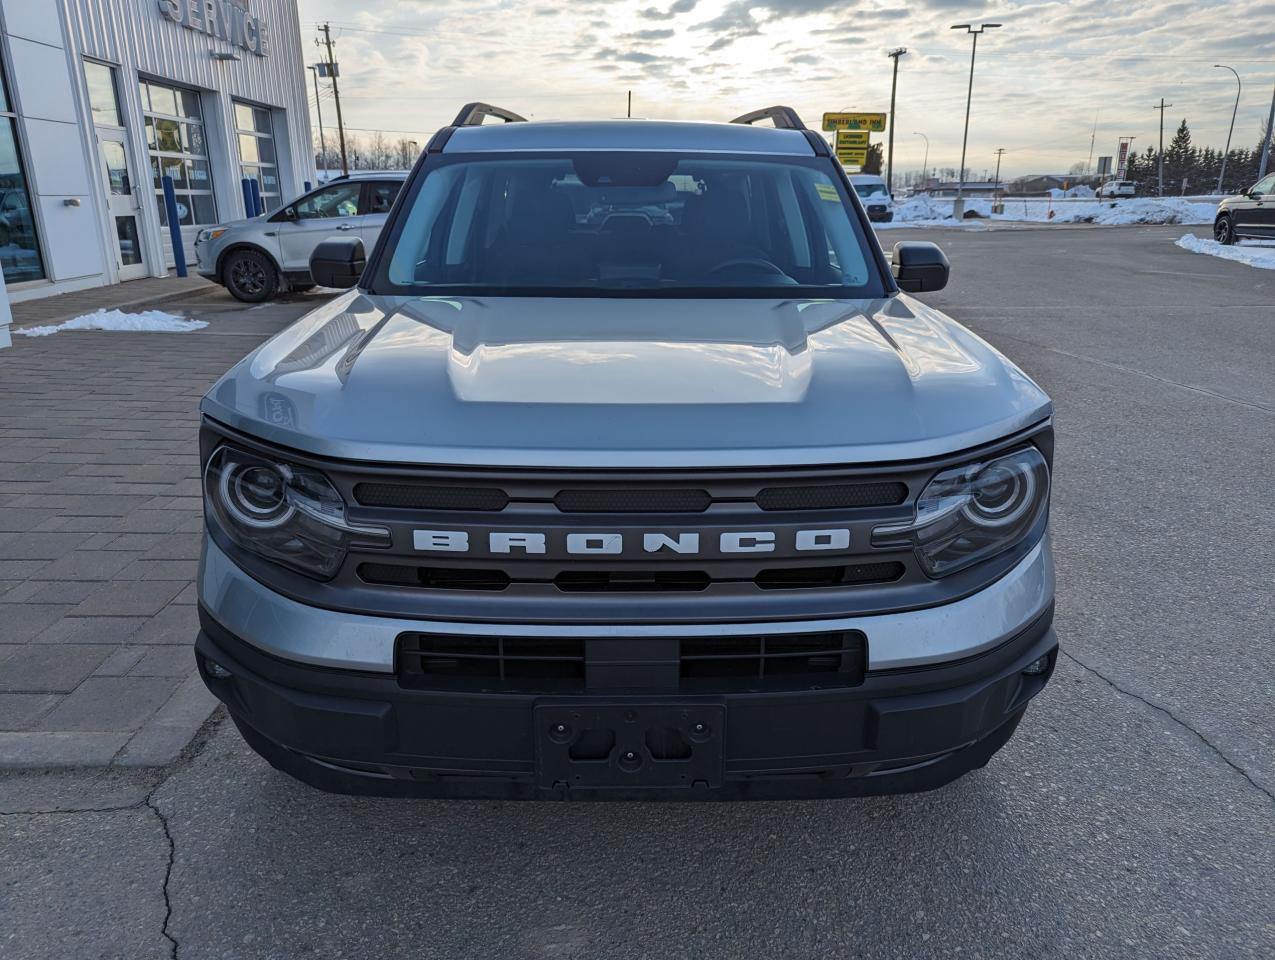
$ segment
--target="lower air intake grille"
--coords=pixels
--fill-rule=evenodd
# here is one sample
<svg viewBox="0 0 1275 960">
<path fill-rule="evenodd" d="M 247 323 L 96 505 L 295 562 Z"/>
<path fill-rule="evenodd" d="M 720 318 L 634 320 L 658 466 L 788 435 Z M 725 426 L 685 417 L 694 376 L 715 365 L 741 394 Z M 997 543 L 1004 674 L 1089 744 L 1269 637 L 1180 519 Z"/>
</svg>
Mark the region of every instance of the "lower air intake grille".
<svg viewBox="0 0 1275 960">
<path fill-rule="evenodd" d="M 866 639 L 858 630 L 830 633 L 741 637 L 688 638 L 681 641 L 680 674 L 684 681 L 734 679 L 812 678 L 835 676 L 838 683 L 861 684 L 866 664 Z"/>
<path fill-rule="evenodd" d="M 763 570 L 755 579 L 757 586 L 763 589 L 801 589 L 875 583 L 884 583 L 896 581 L 904 575 L 906 568 L 901 562 L 879 562 L 827 567 L 800 567 Z"/>
<path fill-rule="evenodd" d="M 379 585 L 454 590 L 503 590 L 511 584 L 510 578 L 504 571 L 466 568 L 440 568 L 378 563 L 363 563 L 358 566 L 359 577 L 365 582 Z"/>
<path fill-rule="evenodd" d="M 398 651 L 400 679 L 406 683 L 447 686 L 447 681 L 484 681 L 509 684 L 532 681 L 535 688 L 560 687 L 569 689 L 582 686 L 585 674 L 585 640 L 565 638 L 486 637 L 421 634 L 400 635 Z"/>
</svg>

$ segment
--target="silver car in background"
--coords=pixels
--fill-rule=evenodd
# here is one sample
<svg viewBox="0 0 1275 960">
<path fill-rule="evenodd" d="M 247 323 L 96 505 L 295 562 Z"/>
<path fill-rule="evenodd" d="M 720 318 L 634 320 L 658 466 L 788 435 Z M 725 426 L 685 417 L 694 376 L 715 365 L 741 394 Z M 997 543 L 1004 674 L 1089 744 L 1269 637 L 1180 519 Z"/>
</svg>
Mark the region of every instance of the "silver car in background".
<svg viewBox="0 0 1275 960">
<path fill-rule="evenodd" d="M 302 291 L 314 287 L 308 263 L 315 248 L 326 239 L 345 236 L 360 238 L 369 250 L 374 245 L 407 174 L 403 172 L 371 171 L 342 176 L 307 193 L 279 210 L 257 217 L 206 228 L 197 235 L 195 250 L 198 274 L 225 286 L 233 296 L 244 302 L 260 303 L 285 290 Z"/>
</svg>

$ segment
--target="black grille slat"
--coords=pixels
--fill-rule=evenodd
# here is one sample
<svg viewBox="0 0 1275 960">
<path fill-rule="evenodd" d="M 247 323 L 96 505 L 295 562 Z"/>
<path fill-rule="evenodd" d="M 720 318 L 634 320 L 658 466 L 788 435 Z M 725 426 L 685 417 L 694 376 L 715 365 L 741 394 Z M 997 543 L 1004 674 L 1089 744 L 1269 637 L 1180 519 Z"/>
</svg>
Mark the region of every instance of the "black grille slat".
<svg viewBox="0 0 1275 960">
<path fill-rule="evenodd" d="M 494 512 L 502 511 L 509 504 L 509 497 L 505 491 L 499 488 L 475 487 L 458 487 L 374 482 L 359 482 L 354 487 L 354 495 L 359 504 L 366 506 L 426 510 Z"/>
<path fill-rule="evenodd" d="M 850 585 L 893 582 L 900 579 L 906 573 L 906 567 L 901 562 L 878 562 L 826 567 L 797 567 L 762 570 L 754 581 L 760 589 L 812 589 Z"/>
<path fill-rule="evenodd" d="M 512 581 L 508 574 L 501 570 L 464 568 L 441 568 L 399 564 L 363 563 L 358 566 L 359 577 L 366 583 L 381 585 L 433 589 L 464 590 L 490 590 L 495 591 L 507 589 Z"/>
<path fill-rule="evenodd" d="M 862 508 L 899 505 L 907 498 L 908 486 L 902 482 L 888 481 L 866 483 L 767 487 L 757 492 L 756 501 L 759 508 L 766 511 Z"/>
<path fill-rule="evenodd" d="M 558 510 L 565 513 L 703 513 L 714 501 L 709 491 L 692 489 L 655 489 L 568 489 L 559 491 L 553 499 Z"/>
<path fill-rule="evenodd" d="M 564 592 L 645 592 L 668 591 L 699 591 L 708 589 L 713 581 L 706 572 L 697 571 L 612 572 L 608 571 L 568 571 L 558 574 L 554 579 L 555 587 Z"/>
</svg>

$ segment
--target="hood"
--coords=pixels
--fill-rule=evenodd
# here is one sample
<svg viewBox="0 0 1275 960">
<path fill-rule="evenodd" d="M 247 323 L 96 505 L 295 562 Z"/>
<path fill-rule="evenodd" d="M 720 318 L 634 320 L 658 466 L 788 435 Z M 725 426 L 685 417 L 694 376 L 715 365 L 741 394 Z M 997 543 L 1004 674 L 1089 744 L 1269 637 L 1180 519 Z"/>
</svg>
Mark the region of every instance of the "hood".
<svg viewBox="0 0 1275 960">
<path fill-rule="evenodd" d="M 945 454 L 999 439 L 1050 416 L 1051 402 L 1036 384 L 993 348 L 949 318 L 904 295 L 864 301 L 572 298 L 415 298 L 367 296 L 354 290 L 319 308 L 248 355 L 211 389 L 201 407 L 208 416 L 268 441 L 326 456 L 365 461 L 535 467 L 693 467 L 863 463 L 915 459 Z"/>
</svg>

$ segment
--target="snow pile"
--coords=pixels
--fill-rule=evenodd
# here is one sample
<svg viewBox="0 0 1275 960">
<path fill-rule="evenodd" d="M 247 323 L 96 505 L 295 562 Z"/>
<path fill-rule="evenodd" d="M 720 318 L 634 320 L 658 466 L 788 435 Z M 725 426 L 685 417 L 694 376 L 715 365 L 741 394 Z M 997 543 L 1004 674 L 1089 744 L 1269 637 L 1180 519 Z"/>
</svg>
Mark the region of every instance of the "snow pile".
<svg viewBox="0 0 1275 960">
<path fill-rule="evenodd" d="M 184 333 L 204 328 L 208 325 L 206 321 L 190 320 L 156 310 L 131 314 L 116 310 L 101 309 L 95 313 L 82 316 L 54 325 L 12 330 L 13 333 L 33 337 L 47 336 L 64 330 L 96 330 L 138 332 L 161 332 Z"/>
<path fill-rule="evenodd" d="M 1064 201 L 1051 201 L 1047 199 L 1003 199 L 1001 213 L 993 213 L 991 199 L 965 199 L 965 213 L 976 215 L 963 222 L 967 225 L 978 220 L 1052 223 L 1090 223 L 1106 225 L 1149 224 L 1211 224 L 1216 212 L 1216 204 L 1175 198 L 1135 198 L 1105 201 L 1078 198 Z M 952 200 L 948 198 L 936 199 L 924 194 L 894 203 L 895 222 L 904 225 L 957 225 L 952 218 Z"/>
<path fill-rule="evenodd" d="M 1275 269 L 1275 246 L 1226 246 L 1212 240 L 1197 237 L 1193 234 L 1186 234 L 1176 242 L 1176 246 L 1191 252 L 1208 255 L 1241 263 L 1253 267 L 1265 269 Z"/>
<path fill-rule="evenodd" d="M 1103 203 L 1074 203 L 1055 208 L 1054 222 L 1069 223 L 1083 222 L 1110 225 L 1149 224 L 1212 224 L 1216 211 L 1216 205 L 1208 203 L 1196 203 L 1176 198 L 1133 198 Z"/>
</svg>

